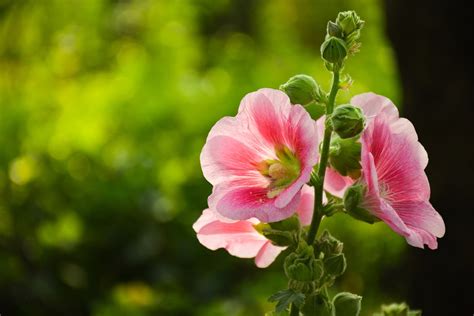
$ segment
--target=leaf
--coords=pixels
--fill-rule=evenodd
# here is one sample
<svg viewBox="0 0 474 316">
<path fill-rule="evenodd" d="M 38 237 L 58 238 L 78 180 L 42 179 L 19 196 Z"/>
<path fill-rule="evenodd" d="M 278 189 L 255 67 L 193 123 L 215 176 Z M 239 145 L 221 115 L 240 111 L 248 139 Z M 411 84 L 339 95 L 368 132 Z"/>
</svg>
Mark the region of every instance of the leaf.
<svg viewBox="0 0 474 316">
<path fill-rule="evenodd" d="M 277 302 L 275 309 L 276 312 L 279 313 L 283 312 L 285 310 L 293 303 L 299 308 L 304 305 L 305 295 L 301 293 L 298 293 L 290 289 L 285 289 L 287 290 L 282 290 L 277 292 L 268 298 L 268 302 Z"/>
</svg>

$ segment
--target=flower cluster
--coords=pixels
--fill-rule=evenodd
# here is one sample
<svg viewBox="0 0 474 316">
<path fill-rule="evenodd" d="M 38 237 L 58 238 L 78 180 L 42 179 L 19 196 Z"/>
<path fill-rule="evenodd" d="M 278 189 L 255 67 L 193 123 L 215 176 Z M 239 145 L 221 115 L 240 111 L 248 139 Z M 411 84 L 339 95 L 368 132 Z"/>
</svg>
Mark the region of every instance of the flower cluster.
<svg viewBox="0 0 474 316">
<path fill-rule="evenodd" d="M 267 267 L 284 248 L 275 246 L 254 228 L 260 222 L 273 222 L 285 219 L 297 212 L 304 226 L 310 224 L 313 210 L 313 191 L 306 184 L 318 159 L 318 154 L 325 118 L 314 121 L 302 106 L 291 104 L 287 95 L 277 90 L 263 89 L 247 95 L 242 101 L 236 117 L 225 117 L 214 125 L 200 156 L 204 176 L 215 187 L 209 199 L 209 207 L 193 226 L 201 243 L 210 249 L 225 248 L 230 254 L 244 258 L 254 257 L 258 267 Z M 348 212 L 356 217 L 358 212 L 364 212 L 375 220 L 385 221 L 393 230 L 406 238 L 409 244 L 420 247 L 426 244 L 434 250 L 437 246 L 436 237 L 442 237 L 445 229 L 443 221 L 429 202 L 430 188 L 424 169 L 428 161 L 426 152 L 418 140 L 413 125 L 407 120 L 399 117 L 397 108 L 388 98 L 369 93 L 353 97 L 351 104 L 361 109 L 365 117 L 366 125 L 360 137 L 362 148 L 360 156 L 362 171 L 358 180 L 342 175 L 333 168 L 328 168 L 324 189 L 333 195 L 342 197 L 346 193 Z"/>
<path fill-rule="evenodd" d="M 212 127 L 201 153 L 201 166 L 205 177 L 214 187 L 208 199 L 208 207 L 193 226 L 199 241 L 212 251 L 222 247 L 232 255 L 244 258 L 255 258 L 256 265 L 263 268 L 271 264 L 282 251 L 288 249 L 284 264 L 285 273 L 289 280 L 288 288 L 272 295 L 269 300 L 277 303 L 275 309 L 277 313 L 290 310 L 293 315 L 339 315 L 360 315 L 361 297 L 351 293 L 342 292 L 330 298 L 326 289 L 346 270 L 346 261 L 343 251 L 343 244 L 326 231 L 317 238 L 317 232 L 322 219 L 338 212 L 346 213 L 356 219 L 371 223 L 382 221 L 414 247 L 437 249 L 437 239 L 446 233 L 443 219 L 430 203 L 430 186 L 424 170 L 428 162 L 428 157 L 411 122 L 399 116 L 396 106 L 387 98 L 371 93 L 354 96 L 349 104 L 336 105 L 336 95 L 339 89 L 346 89 L 352 81 L 347 74 L 340 80 L 341 72 L 348 57 L 359 50 L 360 32 L 364 23 L 353 10 L 339 13 L 335 22 L 328 22 L 326 40 L 321 46 L 321 54 L 327 69 L 333 73 L 333 82 L 330 92 L 326 93 L 312 77 L 302 74 L 294 76 L 278 90 L 264 88 L 243 97 L 236 117 L 223 117 Z M 312 118 L 305 108 L 314 106 L 326 114 Z"/>
</svg>

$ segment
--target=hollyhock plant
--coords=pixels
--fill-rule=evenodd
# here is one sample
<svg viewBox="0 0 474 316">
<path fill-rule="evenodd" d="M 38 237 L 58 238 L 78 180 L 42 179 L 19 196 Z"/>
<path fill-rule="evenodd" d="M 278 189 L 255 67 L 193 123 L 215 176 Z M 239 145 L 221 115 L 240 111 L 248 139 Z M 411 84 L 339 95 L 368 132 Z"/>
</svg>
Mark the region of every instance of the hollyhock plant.
<svg viewBox="0 0 474 316">
<path fill-rule="evenodd" d="M 288 287 L 271 295 L 268 301 L 276 303 L 274 312 L 268 315 L 311 316 L 315 315 L 358 316 L 361 310 L 361 296 L 346 292 L 337 293 L 332 298 L 328 289 L 345 270 L 347 265 L 342 243 L 327 231 L 318 233 L 322 221 L 338 213 L 348 214 L 357 219 L 369 222 L 384 221 L 396 232 L 405 237 L 409 244 L 422 248 L 426 245 L 432 249 L 437 248 L 437 239 L 444 235 L 445 227 L 442 219 L 429 202 L 430 187 L 424 170 L 428 161 L 426 152 L 419 142 L 414 127 L 408 120 L 399 117 L 397 109 L 389 99 L 370 93 L 355 96 L 349 104 L 335 104 L 338 91 L 349 87 L 353 81 L 343 72 L 346 61 L 362 47 L 359 41 L 364 22 L 353 10 L 339 13 L 335 22 L 329 20 L 325 40 L 321 47 L 321 54 L 326 68 L 333 74 L 329 94 L 310 76 L 303 74 L 295 75 L 279 88 L 284 92 L 272 89 L 261 89 L 245 96 L 235 117 L 225 117 L 218 121 L 211 130 L 201 153 L 201 166 L 205 177 L 213 186 L 212 193 L 208 199 L 209 208 L 204 211 L 193 227 L 201 244 L 212 250 L 224 248 L 232 255 L 243 258 L 255 258 L 256 265 L 261 268 L 269 266 L 281 252 L 286 249 L 283 269 L 288 280 Z M 381 309 L 392 315 L 420 315 L 418 311 L 411 311 L 405 303 Z M 304 108 L 313 108 L 314 120 Z"/>
<path fill-rule="evenodd" d="M 403 118 L 399 118 L 397 109 L 393 103 L 387 98 L 368 93 L 354 97 L 352 103 L 360 105 L 366 115 L 370 120 L 366 129 L 361 136 L 362 148 L 362 172 L 363 176 L 360 182 L 364 185 L 364 191 L 360 206 L 388 224 L 394 231 L 405 237 L 410 245 L 423 248 L 425 244 L 432 249 L 437 249 L 437 242 L 436 237 L 442 237 L 445 232 L 445 226 L 442 219 L 429 202 L 430 194 L 430 186 L 424 170 L 428 162 L 428 156 L 423 146 L 419 143 L 415 129 L 409 121 Z"/>
<path fill-rule="evenodd" d="M 255 218 L 251 218 L 247 220 L 227 220 L 218 215 L 214 210 L 206 209 L 195 223 L 193 227 L 201 244 L 212 250 L 223 248 L 227 250 L 231 255 L 242 258 L 255 258 L 255 263 L 257 267 L 264 268 L 270 265 L 285 247 L 273 245 L 272 242 L 263 235 L 259 233 L 255 226 L 259 224 L 259 220 Z M 314 192 L 310 187 L 305 185 L 302 189 L 302 194 L 299 205 L 296 210 L 302 225 L 309 225 L 312 217 L 314 201 Z"/>
<path fill-rule="evenodd" d="M 318 143 L 315 123 L 305 109 L 299 105 L 292 105 L 287 95 L 281 91 L 270 89 L 262 89 L 245 96 L 235 117 L 225 117 L 217 122 L 211 130 L 201 154 L 201 164 L 204 176 L 214 186 L 212 194 L 208 199 L 209 207 L 227 218 L 238 220 L 245 220 L 253 217 L 264 222 L 272 222 L 284 219 L 294 213 L 299 203 L 302 186 L 309 181 L 311 172 L 318 159 Z"/>
</svg>

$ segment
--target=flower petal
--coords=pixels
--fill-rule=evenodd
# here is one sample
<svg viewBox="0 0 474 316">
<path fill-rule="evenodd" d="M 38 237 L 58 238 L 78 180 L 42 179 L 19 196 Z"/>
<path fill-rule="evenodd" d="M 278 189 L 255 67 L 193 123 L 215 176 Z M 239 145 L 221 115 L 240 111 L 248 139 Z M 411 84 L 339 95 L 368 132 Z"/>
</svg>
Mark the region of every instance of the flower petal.
<svg viewBox="0 0 474 316">
<path fill-rule="evenodd" d="M 269 266 L 276 258 L 286 247 L 281 247 L 273 245 L 270 241 L 267 241 L 261 248 L 255 258 L 255 263 L 257 267 L 261 268 L 265 268 Z"/>
<path fill-rule="evenodd" d="M 307 226 L 310 225 L 312 219 L 314 208 L 314 199 L 315 201 L 314 192 L 314 188 L 311 187 L 307 185 L 304 185 L 301 192 L 302 192 L 301 197 L 300 203 L 297 210 L 298 216 L 299 214 L 300 221 L 303 226 Z"/>
<path fill-rule="evenodd" d="M 374 118 L 380 114 L 386 115 L 389 119 L 389 121 L 393 121 L 398 120 L 399 116 L 398 110 L 391 100 L 383 96 L 372 93 L 364 93 L 353 97 L 350 102 L 352 105 L 360 107 L 363 111 L 368 123 Z"/>
<path fill-rule="evenodd" d="M 412 231 L 409 237 L 407 237 L 407 241 L 415 246 L 423 248 L 423 244 L 427 244 L 432 249 L 436 249 L 437 245 L 436 241 L 436 237 L 443 237 L 445 233 L 445 225 L 443 220 L 439 214 L 428 201 L 399 201 L 392 204 L 397 213 L 403 221 Z"/>
<path fill-rule="evenodd" d="M 210 209 L 206 209 L 193 227 L 201 244 L 212 250 L 215 250 L 219 248 L 224 248 L 232 255 L 243 258 L 251 258 L 257 256 L 261 249 L 268 241 L 265 237 L 259 234 L 254 228 L 251 221 L 239 221 L 232 223 L 221 222 L 213 213 Z"/>
<path fill-rule="evenodd" d="M 324 189 L 331 194 L 340 198 L 342 198 L 346 189 L 354 183 L 353 179 L 347 176 L 343 176 L 329 166 L 326 170 Z"/>
<path fill-rule="evenodd" d="M 301 194 L 299 191 L 285 207 L 281 208 L 276 207 L 273 199 L 268 198 L 266 188 L 254 186 L 241 185 L 230 182 L 226 182 L 215 186 L 213 192 L 208 200 L 209 206 L 225 217 L 237 220 L 242 220 L 254 217 L 264 222 L 273 222 L 282 220 L 289 217 L 295 212 L 301 198 Z"/>
</svg>

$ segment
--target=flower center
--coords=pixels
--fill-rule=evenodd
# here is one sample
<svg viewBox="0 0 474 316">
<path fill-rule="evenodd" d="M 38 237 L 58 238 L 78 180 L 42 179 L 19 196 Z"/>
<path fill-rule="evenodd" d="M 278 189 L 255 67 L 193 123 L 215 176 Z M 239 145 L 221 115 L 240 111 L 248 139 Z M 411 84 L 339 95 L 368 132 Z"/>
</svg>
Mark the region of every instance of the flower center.
<svg viewBox="0 0 474 316">
<path fill-rule="evenodd" d="M 288 147 L 282 145 L 275 148 L 277 159 L 268 159 L 259 163 L 257 167 L 261 174 L 270 179 L 267 196 L 269 198 L 274 198 L 299 177 L 301 167 L 298 159 L 296 156 Z"/>
</svg>

